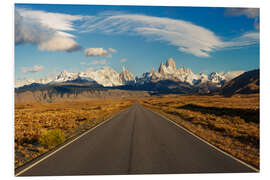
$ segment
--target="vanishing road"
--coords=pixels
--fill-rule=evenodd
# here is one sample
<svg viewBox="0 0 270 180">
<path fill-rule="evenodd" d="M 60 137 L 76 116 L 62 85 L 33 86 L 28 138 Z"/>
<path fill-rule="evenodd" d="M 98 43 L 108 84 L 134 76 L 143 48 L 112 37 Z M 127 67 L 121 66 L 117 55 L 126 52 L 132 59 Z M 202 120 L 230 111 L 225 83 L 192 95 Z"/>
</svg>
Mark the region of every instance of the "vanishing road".
<svg viewBox="0 0 270 180">
<path fill-rule="evenodd" d="M 165 118 L 140 105 L 136 102 L 133 106 L 115 116 L 93 130 L 87 133 L 71 143 L 33 163 L 22 169 L 17 170 L 16 175 L 23 176 L 78 175 L 90 175 L 113 174 L 145 174 L 176 173 L 208 173 L 231 172 L 255 172 L 254 169 L 214 148 L 193 135 L 189 133 L 182 128 L 177 126 Z"/>
</svg>

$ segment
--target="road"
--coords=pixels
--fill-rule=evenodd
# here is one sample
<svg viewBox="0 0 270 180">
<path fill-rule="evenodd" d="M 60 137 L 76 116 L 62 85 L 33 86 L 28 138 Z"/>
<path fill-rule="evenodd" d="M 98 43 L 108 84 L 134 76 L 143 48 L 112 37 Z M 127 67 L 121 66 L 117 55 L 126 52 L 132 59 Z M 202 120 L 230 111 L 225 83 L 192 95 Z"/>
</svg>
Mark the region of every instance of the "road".
<svg viewBox="0 0 270 180">
<path fill-rule="evenodd" d="M 115 116 L 102 125 L 87 133 L 68 145 L 44 158 L 38 162 L 30 164 L 27 168 L 22 171 L 16 173 L 21 176 L 79 175 L 132 174 L 193 173 L 209 173 L 242 172 L 254 172 L 254 170 L 235 159 L 223 153 L 159 115 L 140 105 L 136 102 L 133 106 Z"/>
</svg>

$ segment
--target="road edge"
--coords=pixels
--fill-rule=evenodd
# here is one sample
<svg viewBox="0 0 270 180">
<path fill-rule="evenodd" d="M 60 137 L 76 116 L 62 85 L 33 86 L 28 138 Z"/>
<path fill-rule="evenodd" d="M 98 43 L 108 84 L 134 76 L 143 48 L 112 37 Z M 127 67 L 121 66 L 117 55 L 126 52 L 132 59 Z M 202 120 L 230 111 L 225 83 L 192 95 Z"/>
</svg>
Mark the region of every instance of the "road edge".
<svg viewBox="0 0 270 180">
<path fill-rule="evenodd" d="M 91 132 L 100 126 L 101 126 L 115 117 L 121 113 L 127 111 L 134 106 L 134 104 L 132 105 L 126 109 L 121 110 L 121 111 L 116 114 L 115 114 L 104 121 L 100 123 L 96 126 L 84 132 L 78 136 L 63 144 L 58 147 L 51 152 L 50 152 L 46 155 L 40 159 L 35 162 L 35 161 L 31 164 L 30 162 L 30 165 L 24 168 L 20 171 L 16 173 L 16 169 L 14 170 L 14 174 L 16 177 L 20 176 L 20 175 L 33 167 L 43 161 L 59 151 L 63 149 L 75 141 L 79 139 L 87 134 Z"/>
<path fill-rule="evenodd" d="M 198 139 L 202 141 L 216 150 L 226 155 L 227 156 L 228 156 L 240 163 L 255 171 L 257 173 L 261 172 L 260 171 L 260 170 L 245 162 L 230 154 L 219 148 L 208 142 L 202 138 L 190 131 L 184 127 L 176 123 L 165 116 L 157 112 L 156 112 L 149 108 L 142 105 L 140 106 L 142 106 L 148 110 L 165 119 L 171 123 L 182 129 L 186 132 L 190 134 Z"/>
</svg>

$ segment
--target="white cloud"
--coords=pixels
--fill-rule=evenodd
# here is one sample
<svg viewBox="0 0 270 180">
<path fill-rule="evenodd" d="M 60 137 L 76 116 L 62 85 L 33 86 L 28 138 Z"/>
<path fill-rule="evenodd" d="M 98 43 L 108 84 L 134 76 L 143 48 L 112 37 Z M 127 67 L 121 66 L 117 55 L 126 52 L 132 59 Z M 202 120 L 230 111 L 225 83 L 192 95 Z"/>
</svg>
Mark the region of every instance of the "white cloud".
<svg viewBox="0 0 270 180">
<path fill-rule="evenodd" d="M 19 9 L 19 12 L 21 16 L 27 18 L 32 21 L 40 23 L 43 27 L 56 30 L 59 31 L 74 31 L 75 29 L 73 25 L 73 21 L 81 20 L 83 18 L 82 16 L 78 16 L 60 13 L 54 13 L 42 11 L 25 9 Z"/>
<path fill-rule="evenodd" d="M 127 59 L 125 58 L 123 58 L 119 61 L 123 63 L 127 61 Z"/>
<path fill-rule="evenodd" d="M 111 57 L 111 56 L 108 52 L 108 51 L 102 48 L 86 48 L 84 52 L 85 56 L 100 56 L 107 57 Z"/>
<path fill-rule="evenodd" d="M 254 20 L 254 26 L 256 30 L 259 30 L 259 23 L 260 9 L 258 8 L 227 8 L 225 12 L 225 15 L 230 16 L 241 16 L 243 15 L 248 17 L 249 18 L 255 19 Z"/>
<path fill-rule="evenodd" d="M 213 32 L 205 28 L 191 23 L 186 21 L 167 18 L 154 17 L 150 16 L 142 15 L 125 14 L 111 15 L 111 16 L 107 14 L 106 16 L 96 18 L 99 20 L 94 20 L 92 19 L 84 24 L 83 27 L 82 32 L 100 32 L 108 34 L 119 33 L 124 33 L 132 35 L 140 35 L 145 37 L 150 40 L 159 41 L 163 41 L 168 43 L 177 47 L 179 51 L 191 54 L 200 57 L 209 57 L 211 52 L 217 51 L 230 46 L 235 47 L 244 44 L 243 46 L 251 45 L 257 42 L 259 42 L 245 36 L 233 39 L 232 41 L 224 41 Z"/>
<path fill-rule="evenodd" d="M 29 43 L 38 45 L 39 49 L 43 50 L 54 51 L 72 51 L 79 50 L 80 46 L 73 40 L 74 35 L 63 31 L 74 31 L 73 21 L 81 20 L 83 18 L 80 16 L 75 16 L 66 14 L 56 13 L 51 13 L 43 11 L 39 11 L 24 9 L 17 8 L 15 11 L 15 42 L 18 46 L 18 44 L 24 44 Z"/>
<path fill-rule="evenodd" d="M 47 30 L 41 27 L 40 24 L 30 21 L 26 18 L 22 17 L 19 12 L 20 11 L 15 10 L 15 42 L 16 44 L 20 44 L 29 43 L 36 44 L 42 41 L 44 41 L 48 39 L 52 36 L 53 32 L 51 30 L 47 29 Z"/>
<path fill-rule="evenodd" d="M 53 13 L 42 11 L 16 8 L 15 13 L 15 44 L 22 44 L 29 43 L 38 45 L 38 49 L 50 51 L 73 51 L 81 49 L 75 40 L 75 36 L 70 33 L 74 31 L 85 32 L 92 32 L 92 31 L 110 34 L 124 33 L 130 35 L 139 35 L 153 41 L 161 41 L 166 42 L 171 45 L 176 46 L 179 51 L 201 57 L 209 57 L 212 52 L 226 48 L 242 47 L 255 44 L 259 42 L 259 36 L 252 38 L 246 35 L 253 32 L 246 33 L 241 36 L 225 41 L 223 37 L 220 37 L 210 30 L 187 21 L 173 19 L 134 14 L 106 13 L 100 14 L 97 16 L 81 16 L 58 13 Z M 231 8 L 226 13 L 233 15 L 245 15 L 250 18 L 255 18 L 254 24 L 255 28 L 259 29 L 259 22 L 258 18 L 259 14 L 259 9 L 253 8 L 244 8 L 236 10 L 230 10 Z M 109 52 L 113 53 L 117 50 L 110 48 L 106 50 L 102 48 L 89 48 L 85 50 L 85 56 L 96 56 L 111 57 Z M 73 22 L 80 21 L 81 26 L 75 26 Z"/>
<path fill-rule="evenodd" d="M 112 48 L 110 48 L 107 50 L 113 53 L 118 51 L 117 50 Z"/>
<path fill-rule="evenodd" d="M 107 61 L 105 60 L 95 60 L 90 63 L 94 65 L 100 64 L 103 65 L 107 63 Z"/>
<path fill-rule="evenodd" d="M 35 73 L 43 70 L 43 66 L 40 66 L 36 65 L 32 67 L 22 67 L 22 72 L 25 73 L 29 73 L 27 72 L 31 73 Z"/>
<path fill-rule="evenodd" d="M 40 50 L 57 51 L 74 51 L 80 49 L 80 48 L 76 42 L 72 39 L 64 36 L 58 35 L 56 35 L 52 37 L 52 38 L 47 41 L 41 42 L 38 46 Z"/>
<path fill-rule="evenodd" d="M 226 48 L 239 48 L 252 45 L 260 43 L 259 42 L 260 36 L 258 32 L 249 32 L 244 34 L 239 37 L 232 39 L 231 41 L 225 42 L 224 43 L 223 47 Z"/>
<path fill-rule="evenodd" d="M 259 12 L 259 8 L 227 8 L 225 12 L 226 15 L 235 16 L 239 16 L 244 15 L 250 18 L 254 18 L 258 17 L 260 13 Z"/>
</svg>

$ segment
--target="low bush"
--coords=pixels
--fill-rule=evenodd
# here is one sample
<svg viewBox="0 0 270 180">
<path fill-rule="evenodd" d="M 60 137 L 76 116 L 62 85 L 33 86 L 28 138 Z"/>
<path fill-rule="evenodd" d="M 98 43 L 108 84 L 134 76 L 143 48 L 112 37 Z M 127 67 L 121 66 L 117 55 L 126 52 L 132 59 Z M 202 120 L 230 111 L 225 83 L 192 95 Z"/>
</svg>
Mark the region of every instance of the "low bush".
<svg viewBox="0 0 270 180">
<path fill-rule="evenodd" d="M 40 144 L 41 144 L 49 148 L 55 147 L 56 146 L 64 142 L 66 138 L 65 135 L 65 134 L 62 130 L 58 129 L 52 129 L 47 131 L 41 136 L 39 140 Z"/>
</svg>

